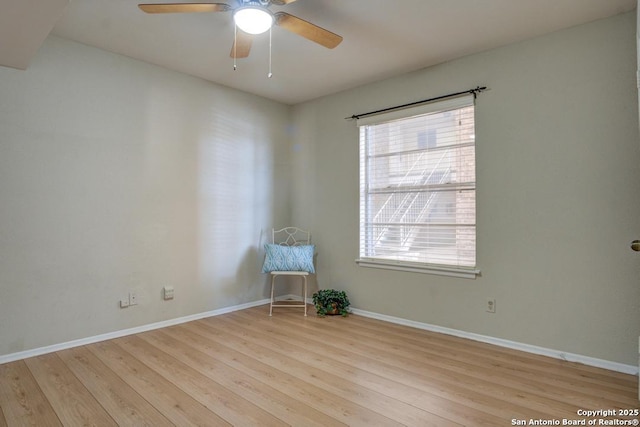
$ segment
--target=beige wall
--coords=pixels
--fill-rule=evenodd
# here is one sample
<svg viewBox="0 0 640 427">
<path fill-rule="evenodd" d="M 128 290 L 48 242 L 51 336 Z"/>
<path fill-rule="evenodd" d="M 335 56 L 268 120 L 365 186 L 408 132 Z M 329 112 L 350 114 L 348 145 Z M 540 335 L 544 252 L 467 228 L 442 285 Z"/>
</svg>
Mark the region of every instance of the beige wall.
<svg viewBox="0 0 640 427">
<path fill-rule="evenodd" d="M 635 13 L 631 13 L 479 54 L 300 105 L 293 108 L 89 47 L 50 36 L 26 72 L 0 68 L 0 355 L 8 354 L 265 298 L 267 281 L 259 272 L 262 259 L 258 249 L 270 227 L 294 224 L 312 229 L 318 249 L 318 286 L 346 288 L 356 308 L 627 364 L 635 364 L 640 322 L 640 255 L 629 250 L 629 241 L 640 237 L 640 147 L 635 79 Z M 489 86 L 477 103 L 478 263 L 483 275 L 475 280 L 360 268 L 356 265 L 358 234 L 358 153 L 356 124 L 343 119 L 352 114 L 478 86 Z M 116 303 L 134 289 L 140 305 L 121 310 Z M 160 298 L 163 285 L 175 286 L 176 298 L 168 303 Z M 484 312 L 485 297 L 497 298 L 497 314 Z"/>
<path fill-rule="evenodd" d="M 318 249 L 318 286 L 347 289 L 355 308 L 631 365 L 637 363 L 637 342 L 640 331 L 640 255 L 628 249 L 630 241 L 640 237 L 640 148 L 635 71 L 635 12 L 633 12 L 465 58 L 351 90 L 294 107 L 294 160 L 297 167 L 293 190 L 293 221 L 313 228 Z M 343 119 L 350 115 L 475 87 L 484 84 L 491 89 L 479 96 L 476 111 L 477 171 L 477 257 L 482 276 L 473 280 L 357 267 L 354 261 L 358 254 L 358 135 L 355 123 Z M 485 313 L 485 297 L 496 297 L 497 314 Z"/>
<path fill-rule="evenodd" d="M 0 355 L 12 353 L 266 298 L 266 278 L 258 272 L 261 262 L 257 251 L 263 230 L 289 219 L 288 137 L 289 107 L 97 49 L 50 36 L 26 72 L 0 67 Z M 139 304 L 122 310 L 117 302 L 132 290 L 137 292 Z M 175 287 L 175 300 L 163 302 L 161 288 L 166 285 Z"/>
</svg>

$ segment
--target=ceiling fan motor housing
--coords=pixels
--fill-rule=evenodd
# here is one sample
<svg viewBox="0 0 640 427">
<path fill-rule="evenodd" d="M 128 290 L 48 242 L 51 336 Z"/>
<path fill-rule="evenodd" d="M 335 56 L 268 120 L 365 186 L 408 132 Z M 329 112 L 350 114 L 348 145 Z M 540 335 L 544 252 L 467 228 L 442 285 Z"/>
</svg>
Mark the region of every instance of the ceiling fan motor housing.
<svg viewBox="0 0 640 427">
<path fill-rule="evenodd" d="M 271 2 L 271 0 L 241 0 L 241 7 L 249 6 L 266 7 L 270 6 Z"/>
</svg>

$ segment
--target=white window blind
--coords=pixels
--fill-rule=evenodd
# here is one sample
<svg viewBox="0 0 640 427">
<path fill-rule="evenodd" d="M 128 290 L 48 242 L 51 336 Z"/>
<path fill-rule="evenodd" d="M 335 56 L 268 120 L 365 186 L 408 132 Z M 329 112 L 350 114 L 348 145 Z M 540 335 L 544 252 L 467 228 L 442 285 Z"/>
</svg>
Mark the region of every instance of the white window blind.
<svg viewBox="0 0 640 427">
<path fill-rule="evenodd" d="M 360 138 L 360 227 L 359 262 L 366 266 L 387 265 L 402 269 L 476 272 L 476 213 L 474 97 L 469 95 L 358 119 Z"/>
</svg>

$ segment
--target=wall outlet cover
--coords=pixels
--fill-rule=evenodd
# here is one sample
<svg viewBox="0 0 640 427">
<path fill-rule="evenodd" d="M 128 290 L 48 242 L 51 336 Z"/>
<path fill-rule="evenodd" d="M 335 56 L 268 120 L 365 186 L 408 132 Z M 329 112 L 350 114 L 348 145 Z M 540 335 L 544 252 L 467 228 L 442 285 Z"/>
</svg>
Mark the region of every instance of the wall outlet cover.
<svg viewBox="0 0 640 427">
<path fill-rule="evenodd" d="M 486 311 L 490 313 L 495 313 L 496 311 L 496 299 L 494 298 L 487 298 L 486 301 Z"/>
</svg>

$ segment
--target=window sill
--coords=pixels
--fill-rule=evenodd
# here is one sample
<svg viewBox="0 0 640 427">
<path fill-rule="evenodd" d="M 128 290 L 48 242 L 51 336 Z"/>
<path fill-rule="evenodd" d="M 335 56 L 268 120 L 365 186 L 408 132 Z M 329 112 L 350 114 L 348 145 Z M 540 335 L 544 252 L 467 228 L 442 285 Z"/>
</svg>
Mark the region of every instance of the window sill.
<svg viewBox="0 0 640 427">
<path fill-rule="evenodd" d="M 385 269 L 410 272 L 447 276 L 470 279 L 475 279 L 480 274 L 480 270 L 474 269 L 460 268 L 423 264 L 414 264 L 403 262 L 397 262 L 386 260 L 385 261 L 368 259 L 356 259 L 356 263 L 361 267 Z"/>
</svg>

